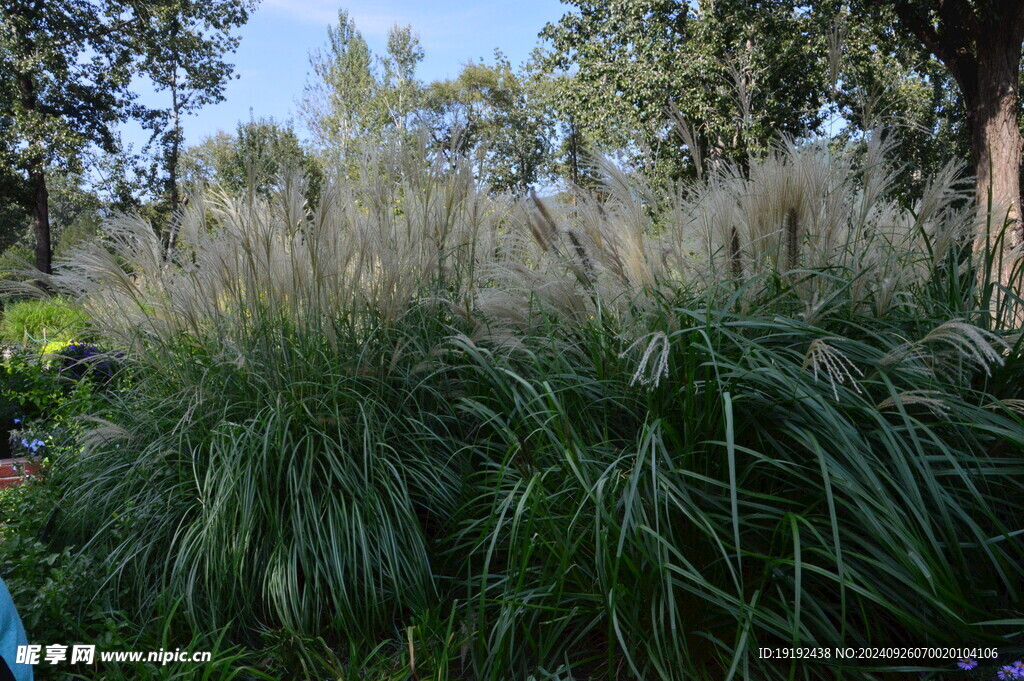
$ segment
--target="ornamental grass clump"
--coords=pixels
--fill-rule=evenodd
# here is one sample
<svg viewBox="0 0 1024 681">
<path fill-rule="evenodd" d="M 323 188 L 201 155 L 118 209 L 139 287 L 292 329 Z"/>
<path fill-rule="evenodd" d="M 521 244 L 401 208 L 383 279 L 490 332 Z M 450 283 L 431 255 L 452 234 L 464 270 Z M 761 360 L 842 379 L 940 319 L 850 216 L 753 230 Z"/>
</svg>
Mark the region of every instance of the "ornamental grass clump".
<svg viewBox="0 0 1024 681">
<path fill-rule="evenodd" d="M 146 224 L 126 219 L 109 225 L 107 242 L 78 253 L 53 281 L 83 302 L 103 337 L 129 350 L 133 389 L 106 397 L 103 422 L 62 465 L 62 537 L 103 558 L 123 600 L 141 610 L 161 593 L 183 598 L 183 612 L 202 626 L 232 626 L 239 641 L 289 641 L 311 677 L 338 678 L 345 669 L 374 669 L 405 678 L 613 678 L 617 679 L 838 678 L 835 661 L 780 666 L 757 656 L 757 647 L 824 644 L 895 646 L 1004 641 L 1024 624 L 1024 511 L 1021 335 L 997 326 L 975 271 L 971 217 L 954 171 L 938 177 L 913 211 L 891 200 L 883 149 L 873 140 L 861 165 L 817 145 L 786 144 L 743 174 L 724 171 L 695 186 L 658 191 L 612 165 L 603 166 L 605 185 L 567 205 L 538 196 L 518 201 L 480 191 L 464 164 L 407 142 L 367 153 L 357 173 L 327 183 L 317 206 L 304 205 L 300 185 L 286 181 L 271 199 L 212 194 L 190 204 L 170 259 Z M 862 669 L 842 671 L 850 678 L 878 678 Z"/>
<path fill-rule="evenodd" d="M 707 308 L 692 300 L 672 321 L 664 373 L 658 384 L 629 387 L 636 359 L 618 358 L 612 347 L 595 356 L 537 345 L 537 366 L 518 364 L 513 381 L 480 349 L 480 372 L 490 380 L 467 405 L 487 424 L 483 465 L 476 466 L 475 498 L 456 553 L 465 557 L 481 623 L 488 623 L 477 650 L 485 678 L 502 678 L 510 668 L 524 673 L 533 664 L 598 675 L 626 674 L 636 678 L 707 678 L 735 671 L 742 678 L 776 678 L 790 671 L 758 658 L 757 648 L 811 641 L 944 642 L 1004 636 L 1020 618 L 1021 548 L 1012 538 L 1021 525 L 1021 482 L 1013 472 L 1021 462 L 1024 428 L 1009 404 L 992 398 L 1019 394 L 1020 364 L 986 392 L 973 389 L 959 374 L 923 374 L 915 362 L 893 367 L 883 361 L 907 329 L 881 324 L 865 336 L 862 319 L 837 321 L 824 328 L 772 315 L 772 306 L 751 310 Z M 802 665 L 796 678 L 835 678 L 835 667 Z M 1011 622 L 983 624 L 998 607 Z M 665 352 L 661 337 L 650 339 L 658 354 Z M 933 403 L 921 404 L 922 389 Z M 993 373 L 1008 369 L 994 361 Z"/>
<path fill-rule="evenodd" d="M 447 403 L 455 399 L 438 352 L 449 331 L 434 299 L 456 299 L 478 255 L 507 213 L 507 203 L 477 190 L 467 167 L 426 160 L 424 146 L 403 146 L 367 152 L 357 180 L 338 179 L 324 185 L 318 205 L 304 205 L 301 184 L 287 179 L 271 199 L 209 195 L 192 203 L 182 217 L 175 251 L 168 259 L 149 224 L 127 217 L 109 224 L 105 240 L 75 254 L 53 282 L 77 295 L 100 334 L 128 350 L 137 372 L 131 393 L 117 397 L 111 408 L 123 417 L 115 423 L 130 436 L 117 447 L 100 438 L 67 464 L 68 479 L 93 480 L 68 490 L 68 532 L 107 544 L 117 578 L 149 599 L 164 589 L 183 595 L 198 621 L 221 626 L 239 618 L 250 623 L 249 636 L 259 627 L 283 627 L 304 632 L 348 632 L 368 640 L 401 613 L 424 608 L 438 597 L 428 547 L 454 508 L 458 492 L 458 438 L 444 435 L 454 418 Z"/>
</svg>

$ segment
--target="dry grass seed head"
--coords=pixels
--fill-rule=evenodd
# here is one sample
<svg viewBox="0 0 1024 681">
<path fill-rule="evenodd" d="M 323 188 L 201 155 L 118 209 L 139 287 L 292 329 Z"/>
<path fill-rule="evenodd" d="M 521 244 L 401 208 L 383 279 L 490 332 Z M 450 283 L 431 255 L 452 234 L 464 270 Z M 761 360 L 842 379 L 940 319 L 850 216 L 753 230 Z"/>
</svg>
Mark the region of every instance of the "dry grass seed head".
<svg viewBox="0 0 1024 681">
<path fill-rule="evenodd" d="M 905 391 L 889 397 L 877 404 L 876 408 L 882 411 L 893 409 L 899 406 L 905 407 L 912 406 L 923 406 L 937 416 L 944 418 L 949 417 L 950 408 L 946 401 L 947 396 L 939 391 L 922 389 Z"/>
<path fill-rule="evenodd" d="M 844 340 L 836 337 L 822 337 L 811 342 L 806 352 L 802 368 L 812 370 L 815 382 L 817 381 L 819 373 L 823 374 L 828 380 L 833 392 L 834 398 L 838 401 L 838 386 L 848 383 L 857 393 L 862 391 L 854 375 L 863 376 L 863 372 L 844 354 L 829 343 Z"/>
</svg>

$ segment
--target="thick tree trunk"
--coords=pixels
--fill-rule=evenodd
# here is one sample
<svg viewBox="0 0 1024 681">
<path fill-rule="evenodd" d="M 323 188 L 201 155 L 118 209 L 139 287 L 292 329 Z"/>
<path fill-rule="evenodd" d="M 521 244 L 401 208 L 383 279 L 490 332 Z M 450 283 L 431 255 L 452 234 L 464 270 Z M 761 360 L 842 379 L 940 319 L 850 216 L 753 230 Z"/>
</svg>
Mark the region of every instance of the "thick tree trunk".
<svg viewBox="0 0 1024 681">
<path fill-rule="evenodd" d="M 993 254 L 992 270 L 983 275 L 1020 294 L 1020 281 L 1012 276 L 1020 259 L 1020 245 L 1023 239 L 1020 181 L 1021 151 L 1022 142 L 1018 119 L 1019 76 L 1024 36 L 1024 3 L 1019 0 L 944 0 L 937 2 L 902 0 L 868 0 L 869 4 L 890 4 L 903 25 L 917 37 L 927 49 L 945 64 L 956 81 L 964 98 L 977 182 L 977 195 L 983 226 L 977 240 L 978 246 L 986 246 L 986 240 L 1002 234 L 1001 250 Z M 1003 322 L 1018 323 L 1024 320 L 1024 309 L 1017 308 L 1014 318 Z M 1006 311 L 997 299 L 993 305 Z"/>
<path fill-rule="evenodd" d="M 50 225 L 48 206 L 48 192 L 45 173 L 41 161 L 35 161 L 29 166 L 28 173 L 32 196 L 31 211 L 35 240 L 35 265 L 37 269 L 46 274 L 50 274 L 52 255 L 51 248 Z"/>
<path fill-rule="evenodd" d="M 994 40 L 988 49 L 980 47 L 977 68 L 977 94 L 967 99 L 969 128 L 971 135 L 972 153 L 977 179 L 977 199 L 983 208 L 988 208 L 990 197 L 993 211 L 993 229 L 1001 228 L 1005 219 L 1012 223 L 1007 246 L 1017 246 L 1020 242 L 1021 209 L 1020 172 L 1022 156 L 1022 141 L 1018 118 L 1018 82 L 1021 57 L 1021 45 L 1000 45 Z"/>
<path fill-rule="evenodd" d="M 26 165 L 29 183 L 29 210 L 33 222 L 35 242 L 35 264 L 37 269 L 46 274 L 51 274 L 51 241 L 48 202 L 48 192 L 45 171 L 45 162 L 39 147 L 43 146 L 38 140 L 30 143 L 31 159 Z M 16 73 L 21 103 L 26 111 L 36 112 L 38 102 L 34 82 L 29 74 L 22 72 Z"/>
<path fill-rule="evenodd" d="M 1014 277 L 1021 254 L 1021 245 L 1024 240 L 1021 201 L 1022 138 L 1018 121 L 1021 43 L 1016 30 L 995 31 L 984 41 L 978 41 L 974 92 L 965 92 L 973 159 L 977 181 L 976 194 L 983 222 L 977 240 L 979 246 L 1002 246 L 992 254 L 991 271 L 984 274 L 1008 289 L 1020 292 L 1020 281 Z M 1022 322 L 1024 310 L 1017 309 L 1005 323 L 1013 325 Z M 997 291 L 992 300 L 995 309 L 1010 310 L 999 303 L 1005 297 Z"/>
</svg>

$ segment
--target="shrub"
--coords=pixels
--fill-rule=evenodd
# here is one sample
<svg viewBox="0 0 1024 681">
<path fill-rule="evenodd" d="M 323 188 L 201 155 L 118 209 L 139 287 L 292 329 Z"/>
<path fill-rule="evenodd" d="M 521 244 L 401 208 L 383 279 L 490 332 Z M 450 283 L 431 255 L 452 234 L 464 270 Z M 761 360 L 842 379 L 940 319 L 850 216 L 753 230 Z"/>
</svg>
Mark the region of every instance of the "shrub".
<svg viewBox="0 0 1024 681">
<path fill-rule="evenodd" d="M 53 546 L 49 536 L 58 512 L 53 484 L 46 480 L 38 479 L 17 487 L 0 490 L 0 561 L 5 582 L 9 588 L 31 642 L 38 643 L 91 644 L 97 647 L 96 666 L 90 669 L 80 664 L 41 665 L 35 668 L 36 678 L 68 681 L 95 677 L 96 668 L 102 669 L 103 679 L 197 679 L 273 679 L 259 669 L 252 653 L 226 642 L 223 632 L 196 633 L 176 616 L 178 607 L 173 603 L 161 609 L 160 617 L 140 625 L 131 622 L 124 614 L 112 608 L 101 563 L 94 557 L 71 546 Z M 100 663 L 98 657 L 100 651 L 175 651 L 211 651 L 211 661 L 206 664 L 180 663 Z"/>
<path fill-rule="evenodd" d="M 13 346 L 5 348 L 0 363 L 0 422 L 10 427 L 15 419 L 21 421 L 44 417 L 53 425 L 64 425 L 70 418 L 95 408 L 96 391 L 115 388 L 121 361 L 121 353 L 103 352 L 95 346 L 78 343 L 49 343 L 50 353 L 44 354 L 36 347 Z"/>
<path fill-rule="evenodd" d="M 23 343 L 26 339 L 35 341 L 48 340 L 64 340 L 81 339 L 86 330 L 87 321 L 85 315 L 65 300 L 64 299 L 25 300 L 7 305 L 4 309 L 0 332 L 4 340 L 15 343 Z"/>
<path fill-rule="evenodd" d="M 659 194 L 608 165 L 606 188 L 560 213 L 542 201 L 514 206 L 476 190 L 466 166 L 427 162 L 422 147 L 376 151 L 354 179 L 327 184 L 318 207 L 304 208 L 300 186 L 286 182 L 269 202 L 258 199 L 190 203 L 175 263 L 167 267 L 151 229 L 130 220 L 110 225 L 107 246 L 83 250 L 54 281 L 77 293 L 110 341 L 137 350 L 126 357 L 139 379 L 133 390 L 105 397 L 108 422 L 64 462 L 62 537 L 91 547 L 141 611 L 163 596 L 177 595 L 197 627 L 237 626 L 240 639 L 295 641 L 300 662 L 335 676 L 355 661 L 415 672 L 416 661 L 471 678 L 836 678 L 836 667 L 808 664 L 781 669 L 756 657 L 756 647 L 834 642 L 876 646 L 1006 640 L 1023 621 L 1021 528 L 1024 374 L 1020 336 L 999 328 L 975 269 L 986 255 L 974 252 L 955 172 L 943 174 L 912 212 L 890 200 L 880 155 L 861 172 L 819 147 L 790 145 L 751 167 L 750 178 L 726 173 L 691 191 Z M 691 255 L 694 232 L 706 242 L 705 254 Z"/>
<path fill-rule="evenodd" d="M 0 364 L 0 416 L 4 421 L 9 422 L 16 418 L 22 419 L 52 412 L 65 393 L 58 372 L 52 371 L 33 348 L 9 347 L 4 349 L 3 356 Z"/>
</svg>

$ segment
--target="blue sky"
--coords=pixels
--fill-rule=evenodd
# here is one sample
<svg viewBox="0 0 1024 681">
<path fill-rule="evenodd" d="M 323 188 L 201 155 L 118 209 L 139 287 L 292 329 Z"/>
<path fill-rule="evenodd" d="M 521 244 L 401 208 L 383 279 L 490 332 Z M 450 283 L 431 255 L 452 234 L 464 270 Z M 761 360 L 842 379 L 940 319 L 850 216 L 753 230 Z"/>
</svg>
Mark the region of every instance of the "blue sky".
<svg viewBox="0 0 1024 681">
<path fill-rule="evenodd" d="M 395 24 L 412 26 L 426 53 L 418 75 L 425 81 L 454 76 L 467 61 L 483 58 L 490 60 L 496 47 L 501 49 L 515 65 L 525 60 L 538 42 L 537 34 L 546 23 L 557 20 L 570 9 L 556 0 L 516 0 L 508 2 L 477 0 L 340 0 L 264 0 L 239 33 L 242 42 L 232 60 L 240 77 L 227 87 L 225 102 L 207 107 L 186 119 L 184 126 L 186 144 L 193 144 L 221 129 L 232 131 L 239 120 L 248 120 L 251 107 L 254 117 L 292 118 L 299 128 L 296 112 L 309 69 L 308 52 L 325 44 L 327 25 L 336 23 L 339 7 L 347 10 L 376 55 L 384 52 L 388 29 Z M 140 130 L 125 129 L 125 137 L 139 147 L 145 138 Z M 164 104 L 167 95 L 147 93 L 142 100 L 151 105 Z"/>
</svg>

